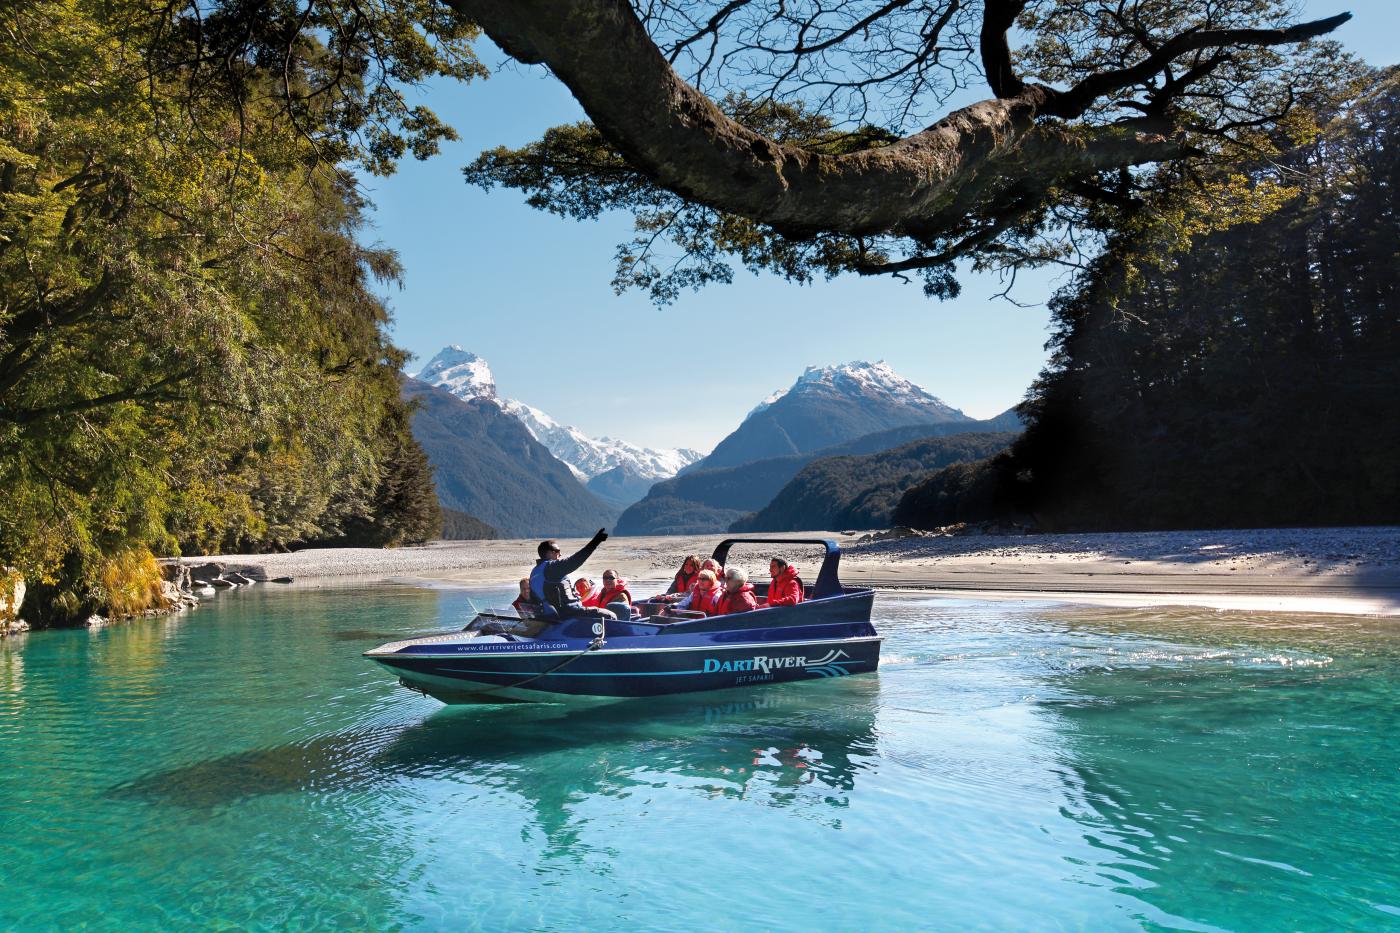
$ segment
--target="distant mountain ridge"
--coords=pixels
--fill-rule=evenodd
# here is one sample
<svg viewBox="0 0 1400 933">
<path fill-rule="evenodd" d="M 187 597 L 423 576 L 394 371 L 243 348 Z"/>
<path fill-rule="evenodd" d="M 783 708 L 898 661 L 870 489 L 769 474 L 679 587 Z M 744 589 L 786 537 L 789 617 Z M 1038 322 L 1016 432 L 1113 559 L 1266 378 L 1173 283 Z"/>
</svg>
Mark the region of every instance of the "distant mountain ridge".
<svg viewBox="0 0 1400 933">
<path fill-rule="evenodd" d="M 730 467 L 692 469 L 654 485 L 644 499 L 628 507 L 617 520 L 616 531 L 622 535 L 674 534 L 703 534 L 727 531 L 731 524 L 766 507 L 805 466 L 820 458 L 873 454 L 931 437 L 943 437 L 967 433 L 1004 431 L 1009 424 L 1017 432 L 1021 425 L 1013 410 L 988 420 L 936 424 L 906 425 L 873 433 L 807 453 L 762 459 Z"/>
<path fill-rule="evenodd" d="M 405 397 L 418 402 L 412 418 L 413 434 L 432 462 L 439 499 L 444 507 L 466 513 L 509 537 L 584 535 L 612 522 L 618 511 L 586 490 L 566 465 L 532 436 L 522 423 L 493 400 L 481 396 L 465 398 L 423 382 L 406 378 L 402 390 Z"/>
<path fill-rule="evenodd" d="M 990 433 L 971 432 L 925 438 L 871 454 L 824 456 L 812 459 L 759 511 L 735 521 L 728 530 L 734 532 L 778 532 L 837 529 L 888 528 L 903 494 L 925 480 L 930 474 L 952 464 L 980 460 L 1005 450 L 1019 435 L 1011 432 Z"/>
<path fill-rule="evenodd" d="M 886 362 L 857 361 L 841 365 L 807 368 L 790 388 L 774 393 L 753 409 L 738 427 L 718 444 L 712 453 L 686 470 L 734 466 L 762 459 L 807 453 L 888 428 L 917 424 L 974 423 L 973 419 L 894 371 Z"/>
<path fill-rule="evenodd" d="M 489 365 L 485 359 L 457 345 L 450 345 L 433 357 L 416 376 L 418 380 L 443 389 L 462 399 L 482 399 L 493 403 L 520 420 L 533 437 L 570 468 L 582 484 L 619 466 L 632 480 L 628 483 L 604 484 L 603 489 L 625 505 L 640 499 L 652 482 L 675 475 L 679 470 L 703 457 L 700 452 L 688 449 L 656 449 L 642 447 L 609 437 L 593 438 L 574 427 L 560 424 L 544 412 L 523 402 L 500 397 Z"/>
</svg>

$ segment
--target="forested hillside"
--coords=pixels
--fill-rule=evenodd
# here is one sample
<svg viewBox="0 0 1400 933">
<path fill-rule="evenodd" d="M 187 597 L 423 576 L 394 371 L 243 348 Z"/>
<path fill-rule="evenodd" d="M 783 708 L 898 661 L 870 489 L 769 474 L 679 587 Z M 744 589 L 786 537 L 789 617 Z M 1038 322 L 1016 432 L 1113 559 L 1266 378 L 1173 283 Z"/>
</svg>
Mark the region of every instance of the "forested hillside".
<svg viewBox="0 0 1400 933">
<path fill-rule="evenodd" d="M 1004 430 L 1003 425 L 1016 423 L 1013 414 L 1005 413 L 987 421 L 968 421 L 908 425 L 871 433 L 809 453 L 763 459 L 732 467 L 695 469 L 656 484 L 644 499 L 628 508 L 618 520 L 617 531 L 621 534 L 697 534 L 724 531 L 730 524 L 767 505 L 806 465 L 821 457 L 855 456 L 888 450 L 921 438 L 949 436 L 972 431 Z"/>
<path fill-rule="evenodd" d="M 162 603 L 154 555 L 282 548 L 318 540 L 383 545 L 434 537 L 440 520 L 426 462 L 412 438 L 397 379 L 404 356 L 390 344 L 376 283 L 397 277 L 395 256 L 357 243 L 366 205 L 348 165 L 384 172 L 408 148 L 426 156 L 443 132 L 430 113 L 412 115 L 369 76 L 362 32 L 347 31 L 333 55 L 308 36 L 291 43 L 240 25 L 241 9 L 117 2 L 12 4 L 0 39 L 0 569 L 29 582 L 23 614 L 30 623 L 62 622 L 94 612 L 131 612 Z M 405 43 L 380 52 L 403 82 L 443 70 L 435 54 L 417 55 Z M 456 55 L 470 28 L 446 24 L 440 51 Z M 387 29 L 398 13 L 380 11 L 365 21 Z"/>
<path fill-rule="evenodd" d="M 861 456 L 836 456 L 817 458 L 802 468 L 764 508 L 733 523 L 730 532 L 778 532 L 782 531 L 887 528 L 903 493 L 935 471 L 954 463 L 983 459 L 1005 449 L 1018 435 L 1011 433 L 967 433 L 944 437 L 926 438 L 888 450 Z"/>
<path fill-rule="evenodd" d="M 445 390 L 413 379 L 405 379 L 403 391 L 414 402 L 413 431 L 432 464 L 439 497 L 445 507 L 467 513 L 510 537 L 586 534 L 613 521 L 616 511 L 589 492 L 563 463 L 534 438 L 523 423 L 492 400 L 483 398 L 462 399 Z"/>
<path fill-rule="evenodd" d="M 1021 408 L 1030 425 L 1011 453 L 976 468 L 951 467 L 905 497 L 896 520 L 925 527 L 974 518 L 1031 517 L 1043 528 L 1141 528 L 1400 522 L 1400 320 L 1400 82 L 1395 71 L 1347 112 L 1321 121 L 1322 131 L 1249 173 L 1249 183 L 1286 188 L 1287 201 L 1260 219 L 1196 238 L 1188 250 L 1159 263 L 1144 261 L 1161 245 L 1141 230 L 1115 238 L 1109 251 L 1054 302 L 1054 359 Z"/>
<path fill-rule="evenodd" d="M 473 540 L 496 539 L 501 537 L 500 531 L 472 515 L 445 507 L 442 510 L 443 517 L 442 540 Z"/>
</svg>

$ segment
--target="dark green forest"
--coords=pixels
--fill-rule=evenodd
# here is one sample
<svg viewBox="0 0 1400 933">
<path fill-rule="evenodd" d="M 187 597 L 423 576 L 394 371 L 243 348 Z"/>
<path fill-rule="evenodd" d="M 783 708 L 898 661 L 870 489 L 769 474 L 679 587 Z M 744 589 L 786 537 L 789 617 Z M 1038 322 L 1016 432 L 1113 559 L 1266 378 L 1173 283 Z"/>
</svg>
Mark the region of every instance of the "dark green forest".
<svg viewBox="0 0 1400 933">
<path fill-rule="evenodd" d="M 442 530 L 441 537 L 445 540 L 476 540 L 497 539 L 501 537 L 500 531 L 470 514 L 448 508 L 442 507 Z"/>
<path fill-rule="evenodd" d="M 257 11 L 240 7 L 44 2 L 6 5 L 0 39 L 0 526 L 0 570 L 29 586 L 23 614 L 33 624 L 63 623 L 96 612 L 119 617 L 164 605 L 156 556 L 291 548 L 310 543 L 396 545 L 436 535 L 441 521 L 426 459 L 410 433 L 409 411 L 399 393 L 403 355 L 387 338 L 388 312 L 376 289 L 399 276 L 395 255 L 360 243 L 366 208 L 358 173 L 385 173 L 409 150 L 426 157 L 448 130 L 406 106 L 377 66 L 392 65 L 395 81 L 471 72 L 468 25 L 444 22 L 434 45 L 396 9 L 371 12 L 357 25 L 397 36 L 370 49 L 365 33 L 346 31 L 333 43 L 250 28 Z"/>
<path fill-rule="evenodd" d="M 1392 71 L 1367 95 L 1321 124 L 1312 138 L 1249 170 L 1250 181 L 1287 191 L 1286 200 L 1261 218 L 1197 237 L 1185 250 L 1151 261 L 1159 242 L 1128 229 L 1114 234 L 1106 251 L 1054 301 L 1053 359 L 1020 408 L 1029 427 L 1011 451 L 976 466 L 950 466 L 905 495 L 895 520 L 921 528 L 983 518 L 1031 520 L 1041 529 L 1123 529 L 1388 523 L 1400 521 L 1400 159 L 1400 74 Z"/>
</svg>

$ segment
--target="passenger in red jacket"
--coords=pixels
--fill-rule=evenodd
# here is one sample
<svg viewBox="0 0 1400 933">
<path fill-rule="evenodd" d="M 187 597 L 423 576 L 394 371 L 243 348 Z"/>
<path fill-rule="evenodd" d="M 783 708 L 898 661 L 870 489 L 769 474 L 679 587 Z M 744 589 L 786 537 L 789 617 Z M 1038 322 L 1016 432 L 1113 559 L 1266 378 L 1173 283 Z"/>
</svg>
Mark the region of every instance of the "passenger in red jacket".
<svg viewBox="0 0 1400 933">
<path fill-rule="evenodd" d="M 701 562 L 698 556 L 692 555 L 686 557 L 680 569 L 676 574 L 671 587 L 667 593 L 686 595 L 692 589 L 701 567 Z"/>
<path fill-rule="evenodd" d="M 734 614 L 753 610 L 758 608 L 753 586 L 747 582 L 747 574 L 740 568 L 732 567 L 725 570 L 725 584 L 724 593 L 720 598 L 714 615 Z"/>
<path fill-rule="evenodd" d="M 771 579 L 766 602 L 767 607 L 795 605 L 804 600 L 804 588 L 796 569 L 784 559 L 776 557 L 770 560 L 769 571 Z"/>
<path fill-rule="evenodd" d="M 708 615 L 714 615 L 718 603 L 722 595 L 722 588 L 712 570 L 704 569 L 699 572 L 695 584 L 685 598 L 676 604 L 675 608 L 702 612 Z"/>
<path fill-rule="evenodd" d="M 517 611 L 528 616 L 532 613 L 537 604 L 531 591 L 530 578 L 526 577 L 519 580 L 519 594 L 512 604 Z"/>
<path fill-rule="evenodd" d="M 625 603 L 630 608 L 633 600 L 625 580 L 619 577 L 615 570 L 605 570 L 602 579 L 602 586 L 585 602 L 586 606 L 606 607 L 615 602 Z"/>
</svg>

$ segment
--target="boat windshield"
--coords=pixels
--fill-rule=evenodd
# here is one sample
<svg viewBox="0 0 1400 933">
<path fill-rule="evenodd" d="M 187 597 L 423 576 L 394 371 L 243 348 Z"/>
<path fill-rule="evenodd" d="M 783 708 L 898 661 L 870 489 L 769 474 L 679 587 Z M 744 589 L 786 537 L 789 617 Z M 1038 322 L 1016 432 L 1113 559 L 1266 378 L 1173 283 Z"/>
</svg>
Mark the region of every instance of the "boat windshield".
<svg viewBox="0 0 1400 933">
<path fill-rule="evenodd" d="M 487 610 L 480 613 L 465 627 L 464 631 L 482 634 L 507 634 L 529 638 L 538 636 L 545 628 L 552 624 L 550 620 L 542 619 L 522 618 L 512 609 L 504 610 Z"/>
</svg>

